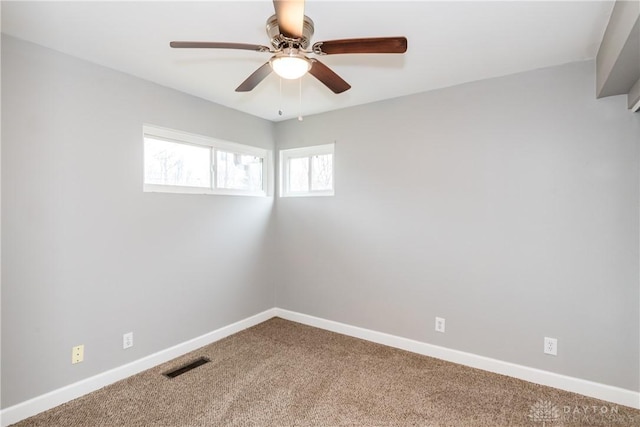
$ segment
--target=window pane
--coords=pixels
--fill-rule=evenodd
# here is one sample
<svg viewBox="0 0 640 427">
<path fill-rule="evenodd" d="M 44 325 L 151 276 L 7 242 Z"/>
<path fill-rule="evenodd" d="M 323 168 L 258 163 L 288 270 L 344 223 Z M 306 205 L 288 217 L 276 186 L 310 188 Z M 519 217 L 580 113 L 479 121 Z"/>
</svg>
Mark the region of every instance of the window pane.
<svg viewBox="0 0 640 427">
<path fill-rule="evenodd" d="M 210 148 L 170 142 L 146 137 L 144 145 L 145 169 L 145 183 L 151 184 L 210 188 Z"/>
<path fill-rule="evenodd" d="M 316 191 L 327 190 L 332 190 L 333 186 L 333 177 L 332 154 L 326 154 L 322 155 L 315 155 L 311 157 L 311 189 Z"/>
<path fill-rule="evenodd" d="M 290 192 L 304 192 L 309 191 L 309 157 L 304 157 L 300 158 L 289 158 L 289 182 L 288 188 Z"/>
<path fill-rule="evenodd" d="M 259 157 L 217 150 L 217 163 L 216 167 L 217 171 L 216 179 L 218 188 L 254 191 L 259 191 L 263 190 L 263 159 Z"/>
</svg>

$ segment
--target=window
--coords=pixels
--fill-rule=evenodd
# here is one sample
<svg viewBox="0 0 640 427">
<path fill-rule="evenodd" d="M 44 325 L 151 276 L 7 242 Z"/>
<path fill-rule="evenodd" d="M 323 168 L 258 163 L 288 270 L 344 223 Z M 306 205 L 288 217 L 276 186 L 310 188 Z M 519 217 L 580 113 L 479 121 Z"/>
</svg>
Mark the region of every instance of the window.
<svg viewBox="0 0 640 427">
<path fill-rule="evenodd" d="M 324 145 L 284 150 L 280 150 L 280 195 L 284 197 L 295 196 L 334 196 L 334 172 L 333 168 L 334 144 Z"/>
<path fill-rule="evenodd" d="M 144 137 L 144 191 L 151 192 L 251 195 L 264 196 L 269 194 L 270 158 L 268 150 L 157 127 L 147 125 L 143 127 Z"/>
</svg>

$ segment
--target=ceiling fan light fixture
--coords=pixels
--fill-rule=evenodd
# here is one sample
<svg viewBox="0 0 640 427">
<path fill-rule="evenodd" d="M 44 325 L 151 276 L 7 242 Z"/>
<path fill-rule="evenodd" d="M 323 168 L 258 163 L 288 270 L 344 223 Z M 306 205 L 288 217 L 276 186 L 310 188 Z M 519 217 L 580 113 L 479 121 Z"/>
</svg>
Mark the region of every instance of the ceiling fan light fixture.
<svg viewBox="0 0 640 427">
<path fill-rule="evenodd" d="M 299 54 L 285 54 L 277 55 L 270 60 L 270 65 L 275 73 L 282 78 L 292 80 L 300 78 L 306 74 L 310 69 L 312 64 L 307 58 Z"/>
</svg>

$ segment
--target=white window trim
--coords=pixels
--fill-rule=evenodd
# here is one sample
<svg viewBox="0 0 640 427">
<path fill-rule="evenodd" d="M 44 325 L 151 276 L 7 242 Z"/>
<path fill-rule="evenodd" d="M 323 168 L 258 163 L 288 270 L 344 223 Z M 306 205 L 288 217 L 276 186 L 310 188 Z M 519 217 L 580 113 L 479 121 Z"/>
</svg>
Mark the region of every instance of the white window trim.
<svg viewBox="0 0 640 427">
<path fill-rule="evenodd" d="M 211 171 L 211 187 L 192 187 L 175 185 L 145 184 L 143 174 L 143 192 L 150 192 L 174 193 L 183 194 L 229 195 L 252 196 L 265 197 L 273 195 L 274 180 L 273 165 L 273 152 L 269 150 L 191 133 L 170 129 L 148 124 L 143 124 L 143 145 L 145 137 L 160 139 L 181 144 L 211 148 L 211 164 L 213 169 L 217 150 L 259 157 L 263 159 L 263 172 L 262 176 L 263 190 L 255 191 L 216 188 L 216 175 L 215 170 Z"/>
<path fill-rule="evenodd" d="M 335 196 L 335 143 L 328 144 L 288 149 L 283 149 L 279 151 L 279 197 L 304 197 L 327 196 Z M 330 190 L 311 190 L 299 192 L 291 192 L 287 187 L 289 180 L 289 172 L 288 161 L 291 159 L 309 157 L 317 155 L 324 155 L 326 154 L 332 154 L 332 178 L 333 188 Z M 308 171 L 311 173 L 311 166 Z M 308 184 L 311 185 L 311 179 Z"/>
</svg>

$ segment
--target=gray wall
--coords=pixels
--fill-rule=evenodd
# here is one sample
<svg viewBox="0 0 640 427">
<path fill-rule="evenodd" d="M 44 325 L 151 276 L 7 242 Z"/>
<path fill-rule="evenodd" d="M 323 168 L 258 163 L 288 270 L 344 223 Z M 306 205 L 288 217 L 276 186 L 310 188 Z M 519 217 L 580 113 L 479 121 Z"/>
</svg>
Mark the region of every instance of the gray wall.
<svg viewBox="0 0 640 427">
<path fill-rule="evenodd" d="M 639 390 L 639 165 L 640 115 L 627 112 L 624 96 L 594 100 L 594 62 L 578 63 L 489 80 L 276 124 L 255 118 L 132 77 L 8 37 L 2 38 L 2 407 L 6 407 L 148 355 L 276 305 L 280 307 L 469 352 L 630 389 Z M 260 198 L 142 193 L 142 122 L 269 148 L 277 141 L 281 148 L 336 142 L 336 197 L 325 198 Z M 542 355 L 542 336 L 559 338 L 559 356 Z M 70 365 L 71 346 L 86 345 L 85 363 Z M 447 334 L 433 332 L 434 316 L 447 318 Z M 135 333 L 135 347 L 121 350 L 122 333 Z"/>
<path fill-rule="evenodd" d="M 275 306 L 269 252 L 273 198 L 142 193 L 142 124 L 147 123 L 273 149 L 272 123 L 18 40 L 2 36 L 2 404 L 3 408 L 148 355 Z M 85 362 L 74 366 L 70 362 L 72 345 L 85 344 Z M 134 348 L 122 350 L 122 333 L 134 331 Z"/>
<path fill-rule="evenodd" d="M 523 73 L 358 107 L 276 124 L 276 142 L 280 148 L 336 142 L 336 195 L 332 198 L 278 198 L 276 224 L 280 264 L 276 300 L 279 307 L 451 348 L 637 391 L 639 387 L 639 165 L 640 115 L 628 112 L 624 96 L 595 100 L 594 62 L 583 62 Z M 542 353 L 544 335 L 559 339 L 557 358 Z M 446 334 L 434 333 L 434 316 L 446 317 Z"/>
</svg>

